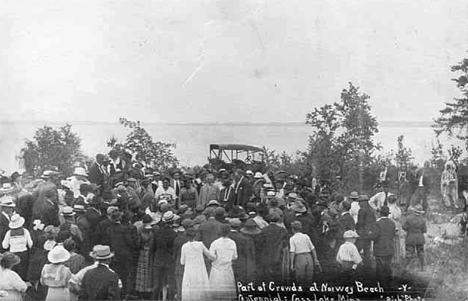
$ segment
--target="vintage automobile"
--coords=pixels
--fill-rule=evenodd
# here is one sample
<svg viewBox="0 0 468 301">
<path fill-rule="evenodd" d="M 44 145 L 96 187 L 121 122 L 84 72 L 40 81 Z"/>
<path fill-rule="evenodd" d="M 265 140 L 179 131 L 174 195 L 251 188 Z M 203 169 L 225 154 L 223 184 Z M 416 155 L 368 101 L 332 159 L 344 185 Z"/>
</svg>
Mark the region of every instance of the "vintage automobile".
<svg viewBox="0 0 468 301">
<path fill-rule="evenodd" d="M 261 171 L 265 168 L 264 157 L 264 153 L 263 149 L 255 146 L 240 144 L 210 144 L 210 155 L 208 159 L 211 166 L 214 170 L 218 170 L 222 168 L 229 170 L 236 168 L 240 168 L 252 170 L 254 172 Z"/>
</svg>

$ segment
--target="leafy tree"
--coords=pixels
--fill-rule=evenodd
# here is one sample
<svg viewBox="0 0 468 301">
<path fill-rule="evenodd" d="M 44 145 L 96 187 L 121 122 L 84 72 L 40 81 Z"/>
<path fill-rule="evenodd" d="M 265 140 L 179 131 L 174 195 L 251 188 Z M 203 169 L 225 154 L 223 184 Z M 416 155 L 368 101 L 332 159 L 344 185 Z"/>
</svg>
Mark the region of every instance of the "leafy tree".
<svg viewBox="0 0 468 301">
<path fill-rule="evenodd" d="M 81 140 L 78 135 L 71 130 L 71 125 L 67 124 L 57 129 L 47 126 L 38 129 L 35 134 L 33 140 L 25 140 L 26 146 L 21 150 L 21 154 L 26 172 L 38 176 L 44 169 L 55 168 L 67 175 L 71 175 L 74 169 L 74 165 L 79 162 L 82 162 L 85 158 L 81 150 Z"/>
<path fill-rule="evenodd" d="M 456 65 L 451 67 L 451 71 L 461 73 L 461 75 L 456 78 L 452 79 L 455 83 L 463 96 L 462 98 L 455 98 L 453 102 L 445 104 L 445 108 L 440 111 L 440 117 L 435 120 L 434 130 L 438 136 L 443 133 L 447 133 L 451 137 L 455 137 L 461 140 L 464 140 L 468 147 L 468 58 L 466 58 Z"/>
<path fill-rule="evenodd" d="M 378 131 L 376 118 L 371 113 L 371 108 L 368 102 L 369 96 L 360 92 L 359 88 L 350 83 L 348 89 L 343 89 L 341 95 L 341 102 L 325 105 L 312 111 L 306 115 L 306 123 L 312 126 L 312 133 L 309 137 L 308 151 L 305 155 L 309 164 L 314 167 L 315 176 L 322 180 L 328 180 L 333 185 L 338 183 L 346 189 L 352 188 L 357 189 L 369 188 L 375 172 L 371 173 L 370 168 L 375 165 L 373 153 L 381 147 L 373 141 L 373 137 Z"/>
<path fill-rule="evenodd" d="M 114 149 L 122 149 L 129 150 L 134 156 L 137 161 L 143 162 L 147 165 L 162 171 L 168 170 L 170 168 L 176 166 L 178 162 L 177 158 L 173 155 L 172 150 L 173 145 L 171 144 L 158 141 L 154 141 L 147 131 L 141 126 L 140 121 L 131 121 L 124 118 L 120 118 L 119 121 L 124 127 L 131 129 L 131 131 L 127 136 L 125 142 L 119 143 L 115 137 L 111 137 L 108 142 L 108 146 Z"/>
<path fill-rule="evenodd" d="M 395 155 L 395 160 L 397 167 L 401 170 L 407 170 L 412 164 L 413 166 L 413 161 L 414 157 L 412 156 L 412 152 L 410 148 L 405 147 L 403 143 L 404 137 L 404 135 L 400 135 L 397 139 L 398 149 L 397 147 L 397 152 Z"/>
</svg>

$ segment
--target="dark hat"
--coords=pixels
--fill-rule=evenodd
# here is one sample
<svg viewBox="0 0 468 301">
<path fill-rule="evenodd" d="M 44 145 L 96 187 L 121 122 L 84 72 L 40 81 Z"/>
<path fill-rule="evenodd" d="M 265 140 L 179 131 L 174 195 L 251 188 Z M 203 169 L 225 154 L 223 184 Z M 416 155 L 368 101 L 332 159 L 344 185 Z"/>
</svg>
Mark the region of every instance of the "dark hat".
<svg viewBox="0 0 468 301">
<path fill-rule="evenodd" d="M 220 217 L 224 217 L 225 213 L 225 209 L 223 207 L 219 207 L 214 210 L 216 211 L 214 211 L 216 216 Z"/>
<path fill-rule="evenodd" d="M 176 168 L 172 170 L 171 174 L 172 176 L 176 173 L 182 174 L 182 171 L 180 169 Z"/>
<path fill-rule="evenodd" d="M 256 223 L 251 219 L 248 219 L 245 224 L 245 225 L 241 230 L 242 233 L 251 234 L 257 234 L 261 233 L 261 231 L 258 227 Z"/>
<path fill-rule="evenodd" d="M 105 192 L 104 190 L 101 194 L 101 197 L 105 200 L 112 200 L 114 197 L 111 191 L 107 190 Z"/>
<path fill-rule="evenodd" d="M 20 257 L 14 253 L 10 252 L 6 252 L 0 255 L 0 261 L 2 264 L 2 266 L 11 267 L 12 267 L 20 263 L 21 261 Z"/>
<path fill-rule="evenodd" d="M 352 207 L 351 206 L 350 202 L 346 201 L 342 201 L 344 202 L 341 202 L 342 207 L 346 210 L 348 210 Z"/>
<path fill-rule="evenodd" d="M 268 215 L 268 220 L 269 218 L 270 222 L 280 222 L 281 220 L 281 216 L 277 213 L 272 213 Z"/>
<path fill-rule="evenodd" d="M 382 206 L 380 209 L 380 214 L 386 216 L 388 216 L 390 212 L 389 207 L 385 206 Z"/>
<path fill-rule="evenodd" d="M 195 225 L 195 221 L 191 219 L 184 219 L 181 224 L 184 229 L 187 229 L 193 227 Z"/>
<path fill-rule="evenodd" d="M 195 212 L 198 213 L 202 213 L 204 211 L 204 207 L 201 205 L 197 205 L 195 209 Z"/>
<path fill-rule="evenodd" d="M 232 228 L 239 228 L 241 225 L 241 220 L 237 218 L 233 218 L 229 220 L 229 223 Z"/>
<path fill-rule="evenodd" d="M 369 201 L 369 199 L 367 195 L 360 195 L 359 198 L 359 202 Z"/>
<path fill-rule="evenodd" d="M 110 214 L 110 219 L 114 221 L 118 221 L 122 218 L 123 214 L 123 212 L 119 211 L 115 211 Z"/>
</svg>

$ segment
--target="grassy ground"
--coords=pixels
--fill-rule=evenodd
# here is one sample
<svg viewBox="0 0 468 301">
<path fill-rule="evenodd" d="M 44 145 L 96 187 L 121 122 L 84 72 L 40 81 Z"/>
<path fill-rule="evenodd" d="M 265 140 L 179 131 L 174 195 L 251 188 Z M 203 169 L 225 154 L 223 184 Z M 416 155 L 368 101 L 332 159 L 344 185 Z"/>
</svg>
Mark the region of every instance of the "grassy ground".
<svg viewBox="0 0 468 301">
<path fill-rule="evenodd" d="M 431 209 L 428 215 L 428 232 L 426 238 L 426 259 L 427 267 L 425 272 L 415 272 L 416 274 L 429 280 L 431 286 L 435 288 L 435 300 L 467 300 L 468 296 L 468 275 L 467 270 L 468 266 L 467 255 L 468 257 L 467 242 L 467 238 L 460 238 L 459 235 L 458 219 L 460 211 L 449 211 L 442 205 L 441 200 L 431 199 L 429 205 Z"/>
</svg>

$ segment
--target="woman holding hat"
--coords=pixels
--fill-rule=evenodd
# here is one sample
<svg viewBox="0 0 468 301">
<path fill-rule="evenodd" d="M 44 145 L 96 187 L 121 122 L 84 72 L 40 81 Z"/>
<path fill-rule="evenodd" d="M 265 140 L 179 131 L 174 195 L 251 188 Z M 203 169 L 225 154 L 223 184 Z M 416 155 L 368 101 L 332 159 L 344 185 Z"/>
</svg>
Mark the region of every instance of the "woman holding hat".
<svg viewBox="0 0 468 301">
<path fill-rule="evenodd" d="M 21 259 L 13 253 L 9 252 L 5 252 L 4 254 L 0 254 L 0 290 L 7 291 L 8 295 L 5 300 L 12 301 L 23 301 L 22 295 L 27 289 L 27 285 L 16 272 L 13 271 L 12 268 L 20 263 Z"/>
<path fill-rule="evenodd" d="M 21 263 L 14 269 L 23 279 L 27 279 L 28 259 L 28 250 L 32 248 L 33 242 L 29 231 L 23 227 L 25 221 L 23 217 L 18 214 L 14 214 L 11 218 L 9 225 L 10 229 L 7 232 L 2 243 L 2 247 L 7 250 L 17 255 L 21 259 Z"/>
<path fill-rule="evenodd" d="M 49 252 L 47 257 L 50 264 L 47 264 L 43 267 L 41 275 L 41 283 L 46 286 L 48 286 L 48 291 L 46 301 L 57 301 L 68 300 L 70 299 L 70 295 L 68 287 L 68 282 L 71 278 L 72 274 L 69 268 L 63 264 L 70 259 L 70 253 L 61 245 L 57 245 Z"/>
</svg>

